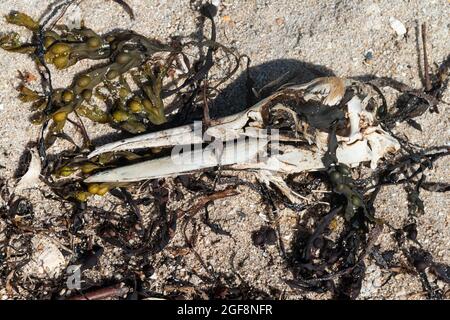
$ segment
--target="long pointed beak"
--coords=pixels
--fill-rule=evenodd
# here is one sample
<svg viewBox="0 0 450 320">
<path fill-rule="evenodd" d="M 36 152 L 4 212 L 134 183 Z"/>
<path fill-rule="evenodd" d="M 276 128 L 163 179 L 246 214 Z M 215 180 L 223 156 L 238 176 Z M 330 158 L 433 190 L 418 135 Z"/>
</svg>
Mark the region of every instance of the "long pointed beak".
<svg viewBox="0 0 450 320">
<path fill-rule="evenodd" d="M 230 165 L 238 163 L 247 163 L 257 159 L 259 153 L 263 151 L 267 144 L 267 140 L 263 139 L 246 138 L 242 138 L 236 141 L 229 141 L 222 145 L 211 145 L 205 148 L 198 145 L 196 150 L 182 152 L 182 147 L 173 149 L 171 156 L 150 160 L 135 164 L 104 171 L 93 175 L 85 180 L 86 183 L 101 182 L 107 182 L 111 183 L 118 182 L 132 182 L 167 177 L 195 171 L 214 167 L 220 165 Z"/>
</svg>

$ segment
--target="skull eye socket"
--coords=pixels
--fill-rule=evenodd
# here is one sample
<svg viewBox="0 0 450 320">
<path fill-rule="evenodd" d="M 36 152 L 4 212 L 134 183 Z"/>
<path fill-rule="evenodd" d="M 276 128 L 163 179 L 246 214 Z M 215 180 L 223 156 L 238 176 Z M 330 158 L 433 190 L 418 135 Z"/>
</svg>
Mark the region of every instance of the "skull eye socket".
<svg viewBox="0 0 450 320">
<path fill-rule="evenodd" d="M 296 120 L 294 114 L 294 112 L 290 112 L 286 110 L 282 109 L 274 108 L 270 110 L 269 115 L 269 120 L 268 124 L 270 128 L 282 130 L 291 130 L 295 131 L 296 129 Z"/>
</svg>

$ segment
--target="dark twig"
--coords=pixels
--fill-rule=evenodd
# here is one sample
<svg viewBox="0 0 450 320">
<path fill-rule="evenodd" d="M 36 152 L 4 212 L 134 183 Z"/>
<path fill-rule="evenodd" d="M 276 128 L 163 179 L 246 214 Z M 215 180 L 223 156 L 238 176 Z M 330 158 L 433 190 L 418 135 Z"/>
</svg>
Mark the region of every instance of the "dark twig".
<svg viewBox="0 0 450 320">
<path fill-rule="evenodd" d="M 109 298 L 121 297 L 122 296 L 129 292 L 129 288 L 120 284 L 112 286 L 104 288 L 103 288 L 80 295 L 68 298 L 65 300 L 101 300 Z"/>
<path fill-rule="evenodd" d="M 133 11 L 131 7 L 123 0 L 112 0 L 115 2 L 119 4 L 125 11 L 130 17 L 131 20 L 134 20 L 135 18 L 134 12 Z"/>
<path fill-rule="evenodd" d="M 207 90 L 208 82 L 205 78 L 205 80 L 203 84 L 203 123 L 205 127 L 204 130 L 206 130 L 211 124 L 211 120 L 209 110 L 208 100 L 207 95 Z"/>
<path fill-rule="evenodd" d="M 428 93 L 432 88 L 429 72 L 429 66 L 427 54 L 427 48 L 426 46 L 427 42 L 426 23 L 423 23 L 421 26 L 422 41 L 423 47 L 424 70 L 425 88 L 425 89 Z"/>
<path fill-rule="evenodd" d="M 216 192 L 210 195 L 203 196 L 198 198 L 194 204 L 194 205 L 190 207 L 187 211 L 181 211 L 178 213 L 178 217 L 180 218 L 186 215 L 191 217 L 194 215 L 203 208 L 209 203 L 216 200 L 236 195 L 238 194 L 234 187 L 230 187 L 221 191 Z"/>
</svg>

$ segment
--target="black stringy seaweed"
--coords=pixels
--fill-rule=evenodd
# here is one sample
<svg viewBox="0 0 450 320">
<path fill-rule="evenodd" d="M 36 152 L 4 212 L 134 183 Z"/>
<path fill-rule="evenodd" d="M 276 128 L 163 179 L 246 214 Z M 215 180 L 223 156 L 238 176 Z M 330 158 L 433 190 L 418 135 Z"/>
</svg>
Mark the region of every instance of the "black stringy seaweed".
<svg viewBox="0 0 450 320">
<path fill-rule="evenodd" d="M 44 166 L 42 173 L 45 181 L 56 195 L 46 196 L 74 204 L 68 232 L 81 237 L 87 215 L 102 221 L 95 232 L 105 245 L 122 249 L 125 255 L 124 270 L 127 279 L 143 297 L 147 294 L 136 274 L 144 269 L 155 270 L 146 259 L 165 249 L 177 230 L 185 234 L 186 248 L 194 252 L 201 265 L 210 270 L 203 280 L 210 285 L 208 290 L 192 289 L 191 298 L 236 298 L 279 297 L 279 293 L 269 296 L 248 284 L 233 270 L 235 276 L 243 284 L 236 288 L 230 279 L 208 267 L 195 250 L 196 222 L 195 217 L 169 210 L 170 192 L 164 180 L 154 181 L 144 188 L 146 195 L 138 197 L 127 190 L 125 184 L 105 184 L 86 186 L 77 179 L 58 181 L 78 173 L 85 176 L 103 169 L 150 158 L 160 151 L 106 154 L 87 161 L 86 153 L 92 146 L 79 116 L 134 134 L 187 123 L 193 110 L 212 97 L 215 90 L 238 70 L 242 57 L 217 42 L 214 18 L 218 9 L 211 5 L 201 7 L 200 12 L 211 24 L 210 38 L 186 43 L 177 38 L 166 44 L 128 30 L 100 35 L 83 25 L 77 30 L 56 24 L 72 1 L 58 3 L 47 18 L 38 22 L 23 13 L 13 11 L 6 18 L 9 23 L 25 27 L 34 34 L 30 43 L 20 43 L 18 35 L 13 32 L 0 37 L 0 45 L 4 50 L 31 55 L 41 73 L 43 92 L 34 91 L 23 85 L 19 89 L 19 100 L 32 104 L 34 123 L 42 125 L 39 150 Z M 449 183 L 427 181 L 425 174 L 437 160 L 450 154 L 449 146 L 421 148 L 398 136 L 403 148 L 397 157 L 380 165 L 369 177 L 354 179 L 356 170 L 338 162 L 336 155 L 337 141 L 336 132 L 344 126 L 344 113 L 339 109 L 312 103 L 296 110 L 313 127 L 329 132 L 328 150 L 322 160 L 326 168 L 324 173 L 304 174 L 308 187 L 325 183 L 332 192 L 321 199 L 330 203 L 330 210 L 325 210 L 323 205 L 295 205 L 274 190 L 248 182 L 228 180 L 219 173 L 204 173 L 205 181 L 185 176 L 178 177 L 175 181 L 189 192 L 205 198 L 205 209 L 215 195 L 215 187 L 222 185 L 232 186 L 245 185 L 259 193 L 272 214 L 281 205 L 295 211 L 305 210 L 314 220 L 312 229 L 300 225 L 290 254 L 285 254 L 278 228 L 264 227 L 253 233 L 253 243 L 260 248 L 278 244 L 294 279 L 285 281 L 294 289 L 333 293 L 334 298 L 353 299 L 358 297 L 365 274 L 367 259 L 375 259 L 376 264 L 387 269 L 393 268 L 389 256 L 400 251 L 410 265 L 410 272 L 417 274 L 429 299 L 441 299 L 445 297 L 429 274 L 446 283 L 450 283 L 450 267 L 435 260 L 417 240 L 418 217 L 426 214 L 420 191 L 449 192 Z M 424 129 L 413 119 L 428 111 L 435 112 L 449 81 L 450 55 L 433 78 L 429 90 L 418 90 L 392 79 L 371 77 L 368 82 L 380 96 L 383 103 L 377 114 L 381 126 L 389 131 L 399 122 L 405 122 L 419 130 Z M 0 194 L 8 205 L 0 208 L 0 217 L 8 224 L 4 232 L 7 240 L 0 244 L 0 276 L 4 279 L 11 274 L 13 286 L 36 298 L 46 297 L 38 287 L 22 285 L 13 271 L 30 260 L 30 248 L 25 246 L 18 254 L 27 257 L 20 263 L 4 264 L 8 241 L 18 233 L 28 230 L 26 225 L 18 224 L 11 212 L 19 213 L 24 222 L 33 218 L 33 208 L 29 200 L 9 194 L 5 181 L 0 180 Z M 389 223 L 378 218 L 373 204 L 381 187 L 401 183 L 407 193 L 409 215 L 400 229 L 393 228 Z M 53 88 L 50 64 L 59 70 L 68 68 L 85 59 L 99 62 L 93 67 L 78 74 L 67 88 Z M 76 249 L 77 262 L 83 270 L 96 268 L 104 250 L 102 246 L 89 246 L 87 241 Z M 92 194 L 104 195 L 107 191 L 119 199 L 127 209 L 126 216 L 91 205 L 85 200 Z M 234 58 L 235 64 L 224 78 L 212 84 L 207 81 L 209 72 L 216 62 L 215 55 L 220 50 Z M 392 231 L 398 246 L 383 254 L 378 253 L 375 242 L 384 228 Z M 64 139 L 74 144 L 74 149 L 62 151 L 55 160 L 47 157 L 47 151 L 58 139 Z M 83 132 L 83 146 L 78 146 L 63 129 L 69 122 Z M 382 90 L 388 86 L 401 93 L 394 107 L 388 106 Z M 207 209 L 201 221 L 218 235 L 232 236 L 210 220 Z M 191 64 L 185 51 L 194 44 L 207 53 Z M 149 223 L 143 221 L 139 206 L 154 206 L 153 220 Z M 48 292 L 59 292 L 65 280 L 63 276 L 51 283 L 43 284 Z M 174 285 L 167 297 L 178 297 L 190 284 Z M 134 19 L 133 9 L 124 0 L 114 0 Z M 172 72 L 182 64 L 189 70 L 175 79 Z M 127 262 L 134 257 L 140 257 L 138 265 L 132 268 Z M 287 181 L 294 190 L 298 186 L 290 176 Z M 94 97 L 105 103 L 102 108 L 94 103 Z M 335 232 L 337 222 L 343 220 L 341 230 Z M 29 244 L 28 234 L 19 239 Z M 307 187 L 301 186 L 300 192 L 310 192 Z M 139 88 L 133 91 L 129 81 Z M 182 84 L 170 87 L 171 81 Z M 85 289 L 98 284 L 86 284 Z M 193 227 L 189 236 L 187 227 Z"/>
</svg>

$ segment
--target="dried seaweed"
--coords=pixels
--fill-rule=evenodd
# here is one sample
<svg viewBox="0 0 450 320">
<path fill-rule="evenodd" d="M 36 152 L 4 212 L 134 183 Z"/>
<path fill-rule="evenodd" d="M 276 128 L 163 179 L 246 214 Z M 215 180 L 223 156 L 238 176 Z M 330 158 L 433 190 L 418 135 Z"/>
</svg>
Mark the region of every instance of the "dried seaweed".
<svg viewBox="0 0 450 320">
<path fill-rule="evenodd" d="M 436 146 L 425 150 L 402 139 L 401 155 L 383 164 L 368 177 L 354 179 L 357 169 L 351 169 L 337 160 L 337 131 L 345 129 L 345 114 L 339 106 L 332 107 L 316 102 L 307 102 L 287 91 L 276 100 L 292 107 L 310 127 L 329 132 L 328 150 L 322 159 L 326 172 L 304 174 L 305 185 L 298 185 L 288 176 L 289 186 L 308 194 L 313 186 L 324 185 L 330 190 L 319 203 L 293 204 L 282 194 L 266 186 L 240 181 L 226 184 L 220 172 L 208 182 L 181 175 L 174 181 L 195 195 L 196 199 L 187 210 L 170 211 L 170 190 L 163 180 L 140 185 L 138 197 L 129 184 L 83 184 L 82 178 L 101 170 L 152 158 L 168 150 L 108 153 L 87 160 L 87 152 L 93 146 L 79 116 L 133 134 L 186 123 L 190 120 L 195 109 L 203 109 L 203 122 L 210 125 L 208 103 L 220 86 L 230 79 L 238 69 L 244 57 L 217 42 L 214 18 L 217 9 L 212 4 L 201 7 L 201 15 L 211 23 L 211 37 L 198 40 L 173 39 L 168 43 L 162 43 L 131 31 L 119 31 L 101 35 L 84 26 L 76 30 L 56 25 L 70 1 L 57 6 L 45 22 L 38 22 L 25 14 L 13 11 L 7 17 L 8 22 L 28 29 L 33 35 L 30 43 L 20 43 L 16 33 L 2 35 L 0 45 L 4 50 L 30 55 L 41 71 L 43 92 L 32 91 L 24 83 L 19 89 L 19 100 L 32 104 L 33 121 L 41 125 L 40 154 L 44 162 L 43 179 L 63 205 L 71 205 L 73 210 L 67 228 L 59 232 L 60 237 L 66 239 L 73 235 L 82 236 L 86 218 L 94 219 L 97 224 L 96 233 L 104 245 L 121 249 L 126 258 L 120 268 L 135 287 L 129 298 L 136 299 L 147 294 L 134 273 L 143 272 L 147 277 L 154 273 L 154 267 L 146 259 L 166 249 L 176 232 L 182 232 L 186 243 L 184 248 L 193 253 L 207 274 L 204 278 L 209 287 L 203 290 L 188 283 L 175 282 L 166 286 L 167 297 L 224 298 L 248 298 L 275 297 L 275 291 L 268 294 L 251 287 L 234 269 L 235 279 L 218 273 L 202 259 L 196 248 L 197 221 L 201 221 L 217 234 L 230 238 L 231 234 L 209 219 L 207 207 L 212 201 L 237 195 L 236 185 L 245 185 L 258 192 L 266 203 L 270 215 L 280 206 L 296 211 L 314 212 L 313 228 L 299 222 L 299 230 L 293 243 L 292 254 L 286 255 L 275 218 L 274 226 L 264 226 L 252 234 L 253 245 L 263 248 L 278 243 L 282 254 L 290 268 L 294 279 L 285 281 L 293 288 L 321 293 L 331 291 L 335 298 L 354 299 L 358 297 L 364 276 L 368 256 L 385 269 L 393 269 L 390 257 L 394 251 L 379 253 L 374 245 L 383 228 L 393 229 L 398 248 L 410 265 L 408 271 L 418 276 L 430 299 L 442 299 L 444 295 L 430 278 L 427 269 L 440 281 L 449 283 L 449 266 L 435 261 L 417 240 L 418 217 L 427 214 L 419 191 L 447 192 L 449 187 L 447 183 L 427 182 L 424 174 L 436 160 L 449 155 L 449 146 Z M 414 119 L 427 111 L 438 112 L 437 106 L 448 83 L 449 57 L 442 65 L 437 74 L 427 81 L 426 90 L 417 90 L 395 80 L 386 78 L 371 78 L 368 82 L 378 94 L 382 104 L 376 112 L 380 125 L 389 131 L 399 122 L 405 122 L 419 130 L 423 129 Z M 10 258 L 7 253 L 17 233 L 22 233 L 19 243 L 28 243 L 35 230 L 28 222 L 33 219 L 33 208 L 28 199 L 11 195 L 1 180 L 0 190 L 6 205 L 0 208 L 0 216 L 6 222 L 5 239 L 0 246 L 0 262 Z M 379 218 L 373 205 L 380 188 L 394 184 L 403 184 L 407 195 L 409 215 L 398 231 Z M 27 263 L 31 256 L 30 248 L 25 245 L 13 255 L 22 258 L 16 262 L 0 263 L 0 276 L 7 280 L 8 288 L 17 292 L 26 291 L 32 298 L 49 298 L 38 291 L 59 292 L 64 286 L 65 275 L 45 283 L 28 286 L 18 279 L 14 270 Z M 88 284 L 73 299 L 77 300 L 124 296 L 130 288 L 105 282 Z M 108 60 L 76 75 L 69 87 L 54 89 L 52 79 L 53 67 L 58 70 L 66 69 L 85 59 L 94 61 Z M 105 248 L 87 242 L 77 249 L 73 260 L 83 273 L 97 266 Z M 216 63 L 215 56 L 220 49 L 234 62 L 227 74 L 213 83 L 207 77 Z M 109 192 L 121 203 L 109 210 L 89 205 L 88 196 L 103 195 Z M 54 160 L 45 153 L 58 139 L 65 139 L 73 145 L 73 149 L 62 151 Z M 83 145 L 78 145 L 63 129 L 71 123 L 83 134 Z M 396 90 L 400 95 L 393 107 L 387 105 L 383 92 L 386 87 Z M 154 207 L 150 221 L 143 221 L 140 206 Z M 278 127 L 269 119 L 271 129 L 293 130 L 287 117 Z M 186 52 L 196 46 L 204 53 L 191 62 Z M 133 10 L 125 1 L 115 0 L 130 16 L 134 18 Z M 198 220 L 196 216 L 202 209 L 206 213 Z M 135 266 L 128 263 L 133 258 L 138 259 Z M 250 92 L 257 92 L 249 81 Z M 228 187 L 218 191 L 217 187 L 224 184 Z M 182 196 L 184 191 L 171 190 Z M 241 286 L 234 286 L 239 279 Z"/>
<path fill-rule="evenodd" d="M 447 190 L 446 185 L 425 184 L 425 170 L 432 168 L 433 162 L 442 157 L 448 156 L 450 148 L 436 146 L 423 151 L 405 142 L 404 155 L 397 158 L 393 163 L 383 166 L 367 179 L 353 180 L 348 168 L 336 163 L 336 142 L 335 135 L 336 125 L 333 126 L 330 137 L 328 151 L 323 160 L 328 169 L 328 178 L 337 197 L 332 194 L 332 208 L 316 225 L 312 234 L 299 234 L 294 246 L 290 261 L 295 280 L 286 281 L 291 287 L 321 292 L 332 291 L 336 298 L 354 299 L 358 296 L 365 270 L 363 259 L 366 254 L 371 252 L 371 248 L 384 224 L 390 227 L 387 222 L 377 219 L 373 203 L 381 186 L 391 184 L 404 184 L 407 195 L 409 215 L 402 230 L 398 230 L 396 234 L 400 249 L 408 258 L 417 271 L 420 279 L 430 299 L 442 299 L 443 295 L 429 281 L 425 269 L 435 270 L 431 265 L 438 265 L 438 277 L 446 278 L 447 266 L 433 262 L 430 254 L 423 250 L 421 245 L 417 241 L 417 216 L 425 214 L 424 206 L 419 193 L 423 185 L 429 190 L 435 186 L 436 190 Z M 381 87 L 387 86 L 398 90 L 404 94 L 398 98 L 397 110 L 384 109 L 379 115 L 381 123 L 387 127 L 397 122 L 408 121 L 422 114 L 429 109 L 436 110 L 438 96 L 444 84 L 438 80 L 433 87 L 439 89 L 434 91 L 430 90 L 426 93 L 411 89 L 405 85 L 390 79 L 378 79 L 370 82 L 382 96 Z M 330 224 L 340 212 L 348 222 L 336 241 L 329 240 L 329 236 L 332 231 Z M 405 248 L 405 239 L 403 234 L 418 247 Z M 405 106 L 401 101 L 405 101 L 405 95 L 407 98 Z M 375 185 L 369 181 L 376 181 Z"/>
</svg>

